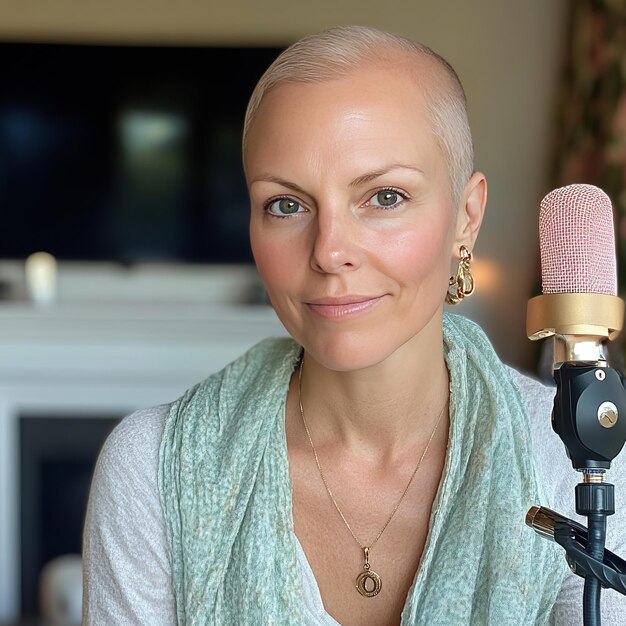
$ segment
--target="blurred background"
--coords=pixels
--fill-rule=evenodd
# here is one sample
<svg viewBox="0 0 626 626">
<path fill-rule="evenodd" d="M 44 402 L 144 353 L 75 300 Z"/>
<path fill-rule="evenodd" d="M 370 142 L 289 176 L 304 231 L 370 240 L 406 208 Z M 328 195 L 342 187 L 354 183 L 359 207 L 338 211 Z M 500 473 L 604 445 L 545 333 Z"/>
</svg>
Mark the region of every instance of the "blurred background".
<svg viewBox="0 0 626 626">
<path fill-rule="evenodd" d="M 626 240 L 624 183 L 626 167 L 626 0 L 426 1 L 371 3 L 363 0 L 320 0 L 308 6 L 288 1 L 116 0 L 100 3 L 77 0 L 0 0 L 0 593 L 0 624 L 39 624 L 45 610 L 50 624 L 72 623 L 80 601 L 80 544 L 85 502 L 95 458 L 106 435 L 122 416 L 137 408 L 167 402 L 265 336 L 284 333 L 269 307 L 253 266 L 247 240 L 247 200 L 238 150 L 246 101 L 259 75 L 283 48 L 305 34 L 335 25 L 355 23 L 379 27 L 425 42 L 453 63 L 466 87 L 476 150 L 476 167 L 487 174 L 490 195 L 485 223 L 475 253 L 476 295 L 454 309 L 482 323 L 504 361 L 530 372 L 537 371 L 538 349 L 525 338 L 525 303 L 539 290 L 538 203 L 549 189 L 575 181 L 601 185 L 613 199 L 621 242 Z"/>
</svg>

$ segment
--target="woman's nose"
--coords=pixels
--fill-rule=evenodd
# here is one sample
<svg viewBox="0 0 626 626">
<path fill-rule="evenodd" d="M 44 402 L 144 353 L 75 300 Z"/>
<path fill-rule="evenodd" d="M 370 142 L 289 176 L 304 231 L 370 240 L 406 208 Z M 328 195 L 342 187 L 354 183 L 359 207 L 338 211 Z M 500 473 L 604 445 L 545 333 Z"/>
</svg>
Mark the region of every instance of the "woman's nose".
<svg viewBox="0 0 626 626">
<path fill-rule="evenodd" d="M 311 258 L 311 267 L 316 271 L 326 273 L 334 273 L 352 270 L 359 266 L 358 228 L 349 215 L 341 214 L 341 212 L 325 213 L 319 211 L 315 223 L 316 229 Z"/>
</svg>

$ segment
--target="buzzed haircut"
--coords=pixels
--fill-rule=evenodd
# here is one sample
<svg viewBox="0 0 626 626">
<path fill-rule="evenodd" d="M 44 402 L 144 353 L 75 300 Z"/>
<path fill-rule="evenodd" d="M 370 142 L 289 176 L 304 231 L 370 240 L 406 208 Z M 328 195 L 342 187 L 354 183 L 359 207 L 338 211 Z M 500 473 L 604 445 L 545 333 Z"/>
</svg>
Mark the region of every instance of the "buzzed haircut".
<svg viewBox="0 0 626 626">
<path fill-rule="evenodd" d="M 252 94 L 246 111 L 243 134 L 243 145 L 244 165 L 249 133 L 264 97 L 278 85 L 290 83 L 321 83 L 345 76 L 369 63 L 397 62 L 399 52 L 406 57 L 405 63 L 411 70 L 411 58 L 415 58 L 415 77 L 424 93 L 431 128 L 447 164 L 452 199 L 455 204 L 459 202 L 464 188 L 473 171 L 474 149 L 468 118 L 465 92 L 456 72 L 445 59 L 423 44 L 373 28 L 357 26 L 341 26 L 308 36 L 296 42 L 280 54 L 261 77 Z M 420 80 L 420 61 L 425 61 L 438 71 L 424 80 Z"/>
</svg>

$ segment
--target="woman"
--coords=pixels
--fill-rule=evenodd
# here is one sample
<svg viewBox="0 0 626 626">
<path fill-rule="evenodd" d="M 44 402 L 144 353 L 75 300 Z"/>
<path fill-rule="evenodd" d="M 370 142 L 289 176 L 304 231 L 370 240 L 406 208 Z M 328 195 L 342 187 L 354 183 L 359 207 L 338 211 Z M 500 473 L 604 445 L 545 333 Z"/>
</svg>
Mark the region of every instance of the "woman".
<svg viewBox="0 0 626 626">
<path fill-rule="evenodd" d="M 573 475 L 564 460 L 559 478 L 540 484 L 560 443 L 549 432 L 550 391 L 502 365 L 479 328 L 460 317 L 443 315 L 444 300 L 459 301 L 471 290 L 471 255 L 486 205 L 486 177 L 474 171 L 463 89 L 452 67 L 426 47 L 368 28 L 339 28 L 302 40 L 283 53 L 261 79 L 251 98 L 244 129 L 244 164 L 251 200 L 250 237 L 256 263 L 276 312 L 294 340 L 267 340 L 174 403 L 129 416 L 109 438 L 96 469 L 85 531 L 86 623 L 358 625 L 415 624 L 580 624 L 579 581 L 566 573 L 562 551 L 523 526 L 525 511 L 538 501 L 568 513 L 571 489 L 554 486 Z M 607 620 L 624 610 L 622 598 L 606 597 Z M 528 406 L 542 409 L 529 422 Z"/>
</svg>

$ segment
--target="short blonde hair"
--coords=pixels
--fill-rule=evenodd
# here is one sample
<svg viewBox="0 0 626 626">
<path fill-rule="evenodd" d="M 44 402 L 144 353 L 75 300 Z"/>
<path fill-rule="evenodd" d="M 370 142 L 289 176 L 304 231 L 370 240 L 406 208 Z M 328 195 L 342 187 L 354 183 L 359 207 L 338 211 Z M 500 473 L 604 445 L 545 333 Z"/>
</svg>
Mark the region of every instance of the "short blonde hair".
<svg viewBox="0 0 626 626">
<path fill-rule="evenodd" d="M 273 88 L 286 83 L 318 83 L 342 77 L 359 68 L 366 62 L 379 62 L 388 59 L 390 52 L 401 52 L 431 61 L 435 67 L 443 71 L 443 80 L 421 81 L 420 85 L 424 90 L 432 130 L 447 162 L 452 199 L 456 204 L 460 199 L 464 188 L 473 171 L 473 143 L 467 114 L 466 97 L 461 82 L 452 66 L 442 57 L 426 46 L 408 39 L 369 27 L 344 26 L 330 29 L 301 39 L 282 52 L 261 77 L 251 96 L 244 119 L 243 142 L 244 163 L 249 134 L 262 100 Z"/>
</svg>

